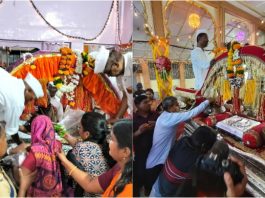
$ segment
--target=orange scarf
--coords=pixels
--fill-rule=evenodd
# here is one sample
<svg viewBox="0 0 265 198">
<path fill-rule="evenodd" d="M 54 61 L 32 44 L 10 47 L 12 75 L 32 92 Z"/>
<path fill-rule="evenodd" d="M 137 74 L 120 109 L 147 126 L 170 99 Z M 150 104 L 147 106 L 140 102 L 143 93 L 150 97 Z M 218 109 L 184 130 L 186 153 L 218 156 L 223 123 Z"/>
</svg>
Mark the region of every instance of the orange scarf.
<svg viewBox="0 0 265 198">
<path fill-rule="evenodd" d="M 108 187 L 103 194 L 102 197 L 113 197 L 114 195 L 114 190 L 113 192 L 114 187 L 121 175 L 120 171 L 119 173 L 118 171 L 115 176 L 113 178 L 110 185 Z M 132 192 L 132 183 L 130 183 L 126 185 L 121 193 L 118 194 L 117 197 L 132 197 L 133 193 Z"/>
</svg>

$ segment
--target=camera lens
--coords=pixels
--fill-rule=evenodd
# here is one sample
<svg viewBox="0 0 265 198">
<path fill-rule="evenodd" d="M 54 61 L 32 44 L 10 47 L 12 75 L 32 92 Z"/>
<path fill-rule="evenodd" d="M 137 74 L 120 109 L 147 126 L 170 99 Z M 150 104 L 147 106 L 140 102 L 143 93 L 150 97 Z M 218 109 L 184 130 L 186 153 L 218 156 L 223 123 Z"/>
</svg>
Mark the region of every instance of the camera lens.
<svg viewBox="0 0 265 198">
<path fill-rule="evenodd" d="M 229 166 L 229 161 L 227 160 L 223 160 L 222 162 L 222 166 L 225 167 L 225 168 Z"/>
</svg>

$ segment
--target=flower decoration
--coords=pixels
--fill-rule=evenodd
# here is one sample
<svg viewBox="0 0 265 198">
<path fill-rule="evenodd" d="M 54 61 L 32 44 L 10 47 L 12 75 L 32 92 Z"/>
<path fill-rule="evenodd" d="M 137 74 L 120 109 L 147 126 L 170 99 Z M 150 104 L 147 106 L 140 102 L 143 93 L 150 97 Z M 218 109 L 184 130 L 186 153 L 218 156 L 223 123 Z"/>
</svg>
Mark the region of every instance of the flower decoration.
<svg viewBox="0 0 265 198">
<path fill-rule="evenodd" d="M 149 39 L 149 44 L 152 45 L 156 44 L 165 45 L 169 44 L 169 42 L 167 38 L 165 38 L 157 36 L 152 36 L 154 37 L 151 37 L 150 41 Z"/>
<path fill-rule="evenodd" d="M 243 62 L 241 57 L 240 56 L 240 51 L 241 45 L 237 42 L 233 42 L 230 47 L 229 51 L 228 52 L 227 69 L 226 68 L 227 74 L 227 76 L 229 80 L 231 85 L 235 87 L 240 88 L 244 80 L 244 69 L 242 65 L 241 66 L 242 62 Z"/>
<path fill-rule="evenodd" d="M 82 54 L 79 50 L 75 50 L 74 53 L 76 54 L 77 58 L 75 70 L 75 73 L 80 74 L 82 74 L 83 66 L 83 59 Z"/>
<path fill-rule="evenodd" d="M 89 73 L 89 67 L 92 68 L 94 68 L 95 64 L 95 59 L 91 57 L 88 53 L 82 52 L 82 55 L 81 53 L 83 60 L 83 73 L 84 75 L 88 75 Z"/>
<path fill-rule="evenodd" d="M 167 80 L 169 74 L 171 70 L 171 62 L 168 58 L 164 56 L 161 56 L 157 58 L 155 64 L 156 62 L 156 68 L 160 76 L 164 81 Z"/>
<path fill-rule="evenodd" d="M 70 48 L 65 47 L 60 49 L 61 57 L 61 59 L 59 65 L 59 74 L 70 75 L 72 75 L 74 73 L 75 69 L 75 65 L 76 59 L 75 55 Z"/>
<path fill-rule="evenodd" d="M 81 55 L 83 60 L 83 64 L 84 63 L 88 61 L 88 55 L 89 57 L 88 53 L 84 52 L 81 53 Z"/>
<path fill-rule="evenodd" d="M 222 54 L 222 53 L 227 52 L 227 48 L 221 47 L 217 47 L 219 48 L 215 48 L 212 52 L 214 53 L 215 57 L 217 57 Z"/>
<path fill-rule="evenodd" d="M 56 76 L 55 78 L 54 76 L 54 82 L 53 80 L 54 87 L 55 85 L 57 89 L 60 89 L 62 87 L 63 83 L 63 81 L 60 76 Z"/>
<path fill-rule="evenodd" d="M 78 76 L 82 74 L 82 63 L 83 61 L 80 52 L 76 51 L 74 52 L 70 49 L 65 47 L 60 49 L 61 54 L 61 58 L 58 71 L 59 75 L 55 77 L 54 78 L 54 84 L 57 88 L 58 90 L 56 94 L 60 99 L 64 93 L 65 94 L 67 99 L 68 99 L 68 103 L 70 106 L 74 106 L 75 95 L 74 93 L 75 89 L 79 83 L 80 76 Z"/>
<path fill-rule="evenodd" d="M 66 98 L 69 100 L 69 106 L 71 102 L 74 102 L 75 98 L 75 97 L 74 93 L 75 89 L 79 83 L 79 80 L 80 78 L 78 74 L 75 74 L 71 76 L 64 76 L 63 84 L 56 84 L 55 85 L 57 88 L 60 87 L 56 93 L 59 98 L 64 94 L 66 94 Z"/>
<path fill-rule="evenodd" d="M 36 65 L 32 64 L 31 66 L 30 64 L 30 68 L 33 70 L 34 70 L 36 69 Z"/>
<path fill-rule="evenodd" d="M 57 95 L 60 99 L 64 93 L 66 97 L 70 106 L 73 107 L 75 106 L 75 90 L 79 83 L 80 78 L 84 75 L 88 75 L 89 73 L 89 67 L 94 67 L 95 63 L 95 61 L 88 53 L 75 50 L 74 53 L 71 49 L 67 48 L 61 48 L 60 50 L 61 54 L 61 58 L 58 72 L 59 74 L 58 76 L 54 77 L 54 85 L 58 88 Z"/>
</svg>

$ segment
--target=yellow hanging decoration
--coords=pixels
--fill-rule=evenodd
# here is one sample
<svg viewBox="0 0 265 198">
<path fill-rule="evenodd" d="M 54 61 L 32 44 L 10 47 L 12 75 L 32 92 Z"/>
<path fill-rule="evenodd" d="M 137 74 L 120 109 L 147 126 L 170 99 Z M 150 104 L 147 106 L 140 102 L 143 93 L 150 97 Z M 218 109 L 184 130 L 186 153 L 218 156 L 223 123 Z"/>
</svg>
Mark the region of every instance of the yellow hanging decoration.
<svg viewBox="0 0 265 198">
<path fill-rule="evenodd" d="M 153 59 L 155 62 L 157 58 L 163 56 L 168 58 L 169 54 L 169 43 L 167 39 L 166 38 L 162 38 L 157 36 L 153 36 L 149 41 L 150 46 L 151 45 Z M 157 68 L 155 66 L 156 81 L 157 81 L 159 96 L 161 100 L 167 96 L 171 96 L 173 95 L 172 90 L 173 83 L 172 74 L 171 72 L 167 73 L 170 75 L 167 75 L 166 79 L 162 79 Z"/>
<path fill-rule="evenodd" d="M 231 100 L 231 90 L 230 83 L 228 79 L 224 79 L 223 84 L 223 101 L 226 101 Z"/>
<path fill-rule="evenodd" d="M 244 104 L 245 105 L 252 105 L 254 103 L 255 99 L 256 82 L 254 79 L 248 79 L 246 82 L 245 87 L 244 102 L 243 100 Z"/>
</svg>

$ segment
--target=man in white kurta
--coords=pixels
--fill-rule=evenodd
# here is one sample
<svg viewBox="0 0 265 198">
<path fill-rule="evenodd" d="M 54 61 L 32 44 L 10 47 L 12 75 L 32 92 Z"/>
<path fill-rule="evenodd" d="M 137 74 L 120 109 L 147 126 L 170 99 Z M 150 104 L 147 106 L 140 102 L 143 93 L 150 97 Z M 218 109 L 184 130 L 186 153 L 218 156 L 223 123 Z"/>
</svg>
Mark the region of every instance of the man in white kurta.
<svg viewBox="0 0 265 198">
<path fill-rule="evenodd" d="M 19 126 L 19 119 L 24 109 L 24 105 L 28 102 L 32 100 L 43 96 L 43 91 L 41 85 L 38 80 L 29 73 L 24 80 L 11 76 L 8 72 L 1 68 L 0 69 L 0 121 L 5 121 L 6 125 L 5 127 L 7 135 L 10 136 L 17 134 Z"/>
<path fill-rule="evenodd" d="M 214 64 L 214 61 L 213 56 L 207 54 L 204 50 L 205 46 L 206 48 L 208 44 L 208 36 L 206 30 L 198 30 L 197 34 L 196 35 L 197 43 L 197 47 L 194 48 L 191 52 L 191 58 L 192 66 L 195 77 L 195 88 L 196 90 L 200 90 L 203 84 L 207 74 L 210 67 L 210 66 Z"/>
<path fill-rule="evenodd" d="M 54 86 L 52 82 L 50 82 L 48 86 L 48 90 L 50 95 L 50 103 L 56 108 L 57 112 L 57 121 L 60 122 L 63 118 L 63 108 L 62 103 L 61 103 L 59 98 L 56 96 L 56 92 L 58 91 L 56 87 Z"/>
</svg>

